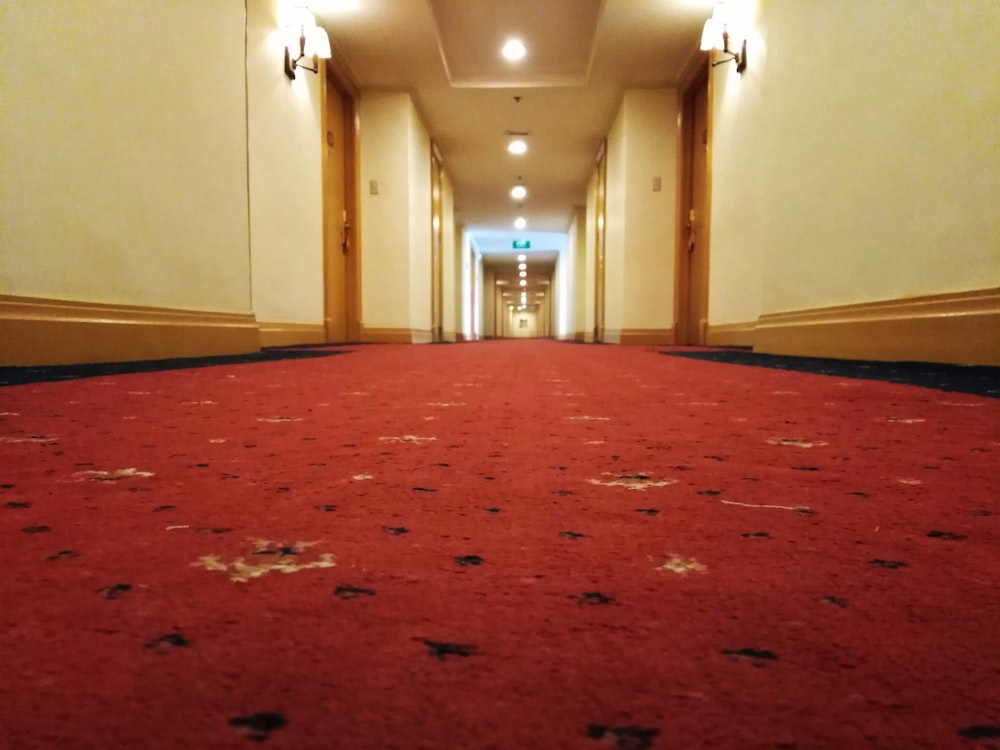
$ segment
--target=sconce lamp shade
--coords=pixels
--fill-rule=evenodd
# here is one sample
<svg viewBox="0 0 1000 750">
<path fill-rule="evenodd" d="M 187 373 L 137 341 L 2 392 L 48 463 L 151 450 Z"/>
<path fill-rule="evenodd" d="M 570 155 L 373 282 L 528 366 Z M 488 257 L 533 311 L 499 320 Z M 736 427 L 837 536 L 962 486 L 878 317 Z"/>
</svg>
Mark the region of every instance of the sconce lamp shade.
<svg viewBox="0 0 1000 750">
<path fill-rule="evenodd" d="M 714 18 L 709 18 L 705 23 L 703 29 L 700 46 L 700 50 L 704 50 L 720 49 L 722 44 L 722 27 L 718 24 Z"/>
<path fill-rule="evenodd" d="M 326 59 L 332 57 L 332 53 L 328 34 L 322 27 L 318 26 L 312 13 L 306 6 L 293 6 L 282 17 L 281 35 L 284 46 L 284 72 L 289 79 L 295 80 L 295 70 L 301 68 L 318 74 L 319 67 L 317 59 Z M 302 62 L 306 58 L 313 59 L 313 66 L 309 67 Z"/>
<path fill-rule="evenodd" d="M 298 31 L 302 29 L 308 29 L 316 27 L 315 19 L 312 13 L 307 6 L 299 5 L 288 9 L 283 18 L 284 25 L 287 27 L 292 27 Z"/>
<path fill-rule="evenodd" d="M 328 33 L 321 27 L 316 26 L 306 29 L 305 37 L 306 41 L 304 53 L 307 56 L 315 56 L 322 59 L 327 59 L 331 57 L 332 53 Z"/>
</svg>

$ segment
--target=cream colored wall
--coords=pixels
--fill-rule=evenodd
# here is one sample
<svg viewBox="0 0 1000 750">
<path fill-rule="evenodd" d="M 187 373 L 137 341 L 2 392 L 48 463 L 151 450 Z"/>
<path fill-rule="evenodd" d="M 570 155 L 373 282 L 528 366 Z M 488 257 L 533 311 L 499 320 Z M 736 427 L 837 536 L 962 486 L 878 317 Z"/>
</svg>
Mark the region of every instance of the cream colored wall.
<svg viewBox="0 0 1000 750">
<path fill-rule="evenodd" d="M 625 198 L 625 273 L 624 286 L 628 291 L 621 326 L 626 329 L 671 329 L 673 325 L 676 210 L 676 160 L 677 98 L 675 89 L 626 91 L 623 105 L 626 125 L 624 194 Z M 654 180 L 658 181 L 660 189 L 654 191 Z"/>
<path fill-rule="evenodd" d="M 493 338 L 499 334 L 499 322 L 495 316 L 496 300 L 495 274 L 487 268 L 482 268 L 481 277 L 481 293 L 480 297 L 481 303 L 481 337 L 486 338 Z"/>
<path fill-rule="evenodd" d="M 618 343 L 625 318 L 626 243 L 627 137 L 626 107 L 622 104 L 607 137 L 607 160 L 605 225 L 604 338 L 605 343 Z"/>
<path fill-rule="evenodd" d="M 3 5 L 4 38 L 0 54 L 0 293 L 71 300 L 246 313 L 251 308 L 248 235 L 244 19 L 243 3 L 109 3 L 96 0 L 75 0 L 71 3 L 34 0 L 7 0 Z"/>
<path fill-rule="evenodd" d="M 572 273 L 569 286 L 571 291 L 570 312 L 571 324 L 568 334 L 576 338 L 578 333 L 582 335 L 587 327 L 586 318 L 587 249 L 589 219 L 586 205 L 574 207 L 574 220 L 576 228 L 575 242 L 567 244 L 567 253 L 572 255 Z"/>
<path fill-rule="evenodd" d="M 363 249 L 362 274 L 362 324 L 369 328 L 410 329 L 410 187 L 409 180 L 410 158 L 410 99 L 406 93 L 362 92 L 360 103 L 361 245 Z M 372 196 L 370 186 L 373 180 L 378 182 L 378 194 Z"/>
<path fill-rule="evenodd" d="M 711 324 L 754 321 L 759 314 L 1000 286 L 1000 148 L 1000 76 L 980 43 L 1000 36 L 1000 15 L 993 0 L 967 0 L 957 3 L 900 0 L 828 2 L 759 3 L 747 72 L 740 78 L 729 64 L 714 74 Z"/>
<path fill-rule="evenodd" d="M 593 342 L 595 311 L 596 229 L 596 208 L 597 174 L 596 170 L 592 173 L 587 192 L 585 241 L 584 256 L 582 265 L 583 287 L 581 294 L 582 308 L 577 330 L 583 332 L 585 341 Z"/>
<path fill-rule="evenodd" d="M 627 91 L 608 136 L 607 214 L 605 297 L 605 340 L 612 344 L 619 340 L 622 330 L 671 328 L 673 324 L 673 288 L 676 181 L 676 132 L 677 110 L 676 92 L 672 89 Z M 659 178 L 660 190 L 654 191 L 653 180 Z"/>
<path fill-rule="evenodd" d="M 362 92 L 360 110 L 361 188 L 361 220 L 363 325 L 368 328 L 431 332 L 431 199 L 430 140 L 410 97 L 407 93 Z M 378 195 L 371 194 L 372 180 L 378 182 Z"/>
<path fill-rule="evenodd" d="M 442 179 L 442 214 L 443 218 L 442 245 L 443 266 L 442 271 L 443 291 L 443 333 L 445 341 L 456 341 L 456 332 L 461 331 L 461 250 L 460 243 L 456 241 L 454 217 L 454 194 L 451 180 L 445 172 Z"/>
<path fill-rule="evenodd" d="M 522 311 L 514 311 L 506 312 L 508 323 L 508 335 L 513 338 L 532 338 L 540 335 L 539 328 L 538 313 L 530 310 Z M 525 327 L 520 327 L 523 320 Z"/>
<path fill-rule="evenodd" d="M 283 49 L 278 31 L 277 0 L 247 0 L 247 53 L 249 140 L 250 249 L 253 285 L 253 308 L 259 321 L 322 323 L 324 316 L 322 189 L 321 156 L 321 105 L 318 75 L 301 70 L 292 82 L 283 71 Z"/>
<path fill-rule="evenodd" d="M 431 246 L 432 238 L 431 163 L 431 143 L 427 132 L 411 99 L 407 96 L 408 105 L 409 171 L 410 192 L 409 207 L 409 250 L 410 254 L 409 273 L 410 328 L 430 332 L 432 319 L 431 304 L 432 278 Z"/>
</svg>

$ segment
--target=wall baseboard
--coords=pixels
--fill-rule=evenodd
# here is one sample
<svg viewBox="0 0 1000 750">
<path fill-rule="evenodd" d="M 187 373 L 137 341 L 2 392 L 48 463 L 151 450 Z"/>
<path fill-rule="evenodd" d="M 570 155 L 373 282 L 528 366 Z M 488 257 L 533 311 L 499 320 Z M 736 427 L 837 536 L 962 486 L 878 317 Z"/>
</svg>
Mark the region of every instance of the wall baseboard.
<svg viewBox="0 0 1000 750">
<path fill-rule="evenodd" d="M 58 300 L 7 295 L 0 295 L 0 366 L 52 365 L 118 361 L 128 361 L 249 353 L 259 351 L 258 327 L 253 313 L 224 313 L 141 306 Z"/>
<path fill-rule="evenodd" d="M 919 361 L 1000 366 L 1000 288 L 924 296 L 765 315 L 761 316 L 754 332 L 754 350 L 763 353 L 890 361 Z"/>
<path fill-rule="evenodd" d="M 675 340 L 673 327 L 662 329 L 621 329 L 619 337 L 619 343 L 623 345 L 672 345 Z"/>
<path fill-rule="evenodd" d="M 304 323 L 259 323 L 259 339 L 261 348 L 326 343 L 325 325 L 321 323 L 314 324 Z"/>
<path fill-rule="evenodd" d="M 363 343 L 429 343 L 433 340 L 432 331 L 428 330 L 399 328 L 375 328 L 362 326 L 361 338 Z"/>
<path fill-rule="evenodd" d="M 733 347 L 753 347 L 757 323 L 733 323 L 735 324 L 709 325 L 706 332 L 706 346 Z"/>
</svg>

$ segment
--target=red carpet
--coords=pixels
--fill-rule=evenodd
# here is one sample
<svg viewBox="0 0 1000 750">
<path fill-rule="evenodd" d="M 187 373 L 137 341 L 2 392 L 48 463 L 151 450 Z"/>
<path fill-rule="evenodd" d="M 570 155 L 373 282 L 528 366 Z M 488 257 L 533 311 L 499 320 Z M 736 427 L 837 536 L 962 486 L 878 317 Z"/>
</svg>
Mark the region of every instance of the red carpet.
<svg viewBox="0 0 1000 750">
<path fill-rule="evenodd" d="M 0 748 L 148 748 L 429 749 L 904 748 L 993 747 L 1000 743 L 1000 478 L 1000 401 L 902 385 L 664 357 L 654 350 L 535 342 L 497 342 L 455 346 L 369 346 L 341 356 L 112 376 L 0 388 Z"/>
</svg>

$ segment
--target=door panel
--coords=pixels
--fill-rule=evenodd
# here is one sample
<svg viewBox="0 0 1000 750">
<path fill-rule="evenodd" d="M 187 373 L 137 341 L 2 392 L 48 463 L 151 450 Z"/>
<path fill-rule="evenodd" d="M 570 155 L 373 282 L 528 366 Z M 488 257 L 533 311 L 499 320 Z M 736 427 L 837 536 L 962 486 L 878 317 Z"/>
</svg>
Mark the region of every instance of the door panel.
<svg viewBox="0 0 1000 750">
<path fill-rule="evenodd" d="M 324 131 L 323 157 L 324 275 L 324 318 L 327 342 L 343 342 L 348 340 L 348 254 L 351 250 L 351 230 L 347 208 L 346 193 L 347 159 L 345 131 L 345 99 L 324 75 L 323 127 Z"/>
<path fill-rule="evenodd" d="M 688 276 L 689 300 L 687 320 L 687 343 L 693 345 L 704 345 L 708 319 L 709 254 L 707 225 L 708 211 L 707 179 L 708 175 L 708 94 L 707 85 L 699 85 L 694 92 L 692 111 L 693 119 L 691 165 L 691 210 L 689 214 L 689 236 L 688 251 L 689 255 Z"/>
<path fill-rule="evenodd" d="M 597 181 L 595 201 L 595 236 L 596 240 L 595 255 L 595 319 L 593 339 L 595 343 L 603 343 L 605 336 L 605 280 L 606 216 L 606 193 L 607 171 L 606 144 L 602 144 L 597 156 Z"/>
<path fill-rule="evenodd" d="M 431 313 L 432 341 L 443 341 L 443 216 L 442 175 L 443 165 L 436 149 L 432 147 L 431 164 L 431 187 L 432 203 L 431 207 L 432 227 L 431 250 Z"/>
</svg>

